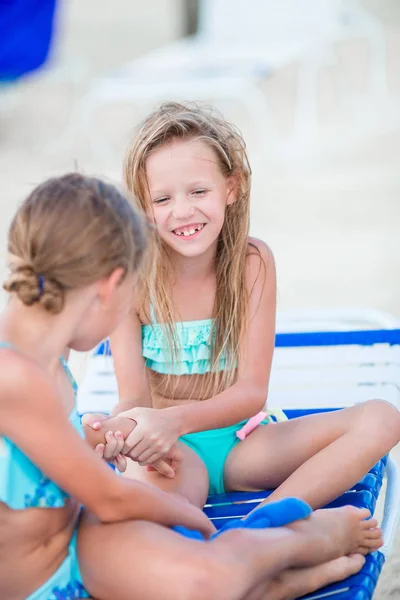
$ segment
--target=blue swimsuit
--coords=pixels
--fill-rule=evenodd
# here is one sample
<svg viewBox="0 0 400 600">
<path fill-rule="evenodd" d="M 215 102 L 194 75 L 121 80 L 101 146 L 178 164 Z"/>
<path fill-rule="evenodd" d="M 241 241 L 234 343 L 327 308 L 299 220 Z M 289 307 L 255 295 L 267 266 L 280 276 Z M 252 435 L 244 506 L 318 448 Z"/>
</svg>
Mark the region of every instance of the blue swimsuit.
<svg viewBox="0 0 400 600">
<path fill-rule="evenodd" d="M 176 360 L 171 357 L 167 338 L 165 334 L 164 327 L 156 322 L 154 312 L 151 306 L 151 317 L 153 322 L 142 326 L 142 353 L 147 367 L 160 374 L 183 375 L 189 375 L 204 374 L 211 371 L 211 351 L 213 324 L 211 319 L 175 323 L 175 333 L 178 345 Z M 224 478 L 225 463 L 230 452 L 240 441 L 236 434 L 248 420 L 241 422 L 228 427 L 197 432 L 188 434 L 178 438 L 181 442 L 190 447 L 201 459 L 207 468 L 209 479 L 209 495 L 225 493 Z M 268 417 L 260 424 L 264 425 L 274 420 L 287 420 L 281 410 L 269 411 Z M 221 357 L 217 370 L 222 370 L 226 368 L 225 358 Z"/>
<path fill-rule="evenodd" d="M 65 506 L 68 495 L 52 481 L 48 479 L 10 439 L 0 436 L 0 501 L 4 503 L 10 508 L 16 510 L 21 510 L 33 507 L 57 508 Z M 79 569 L 76 548 L 76 528 L 69 544 L 68 555 L 58 569 L 47 582 L 25 600 L 70 600 L 89 597 L 83 585 Z M 69 419 L 76 430 L 84 437 L 80 420 L 75 405 Z M 72 375 L 63 357 L 61 361 L 64 369 L 73 387 L 76 396 L 77 387 Z M 0 347 L 12 347 L 8 343 L 0 342 Z"/>
</svg>

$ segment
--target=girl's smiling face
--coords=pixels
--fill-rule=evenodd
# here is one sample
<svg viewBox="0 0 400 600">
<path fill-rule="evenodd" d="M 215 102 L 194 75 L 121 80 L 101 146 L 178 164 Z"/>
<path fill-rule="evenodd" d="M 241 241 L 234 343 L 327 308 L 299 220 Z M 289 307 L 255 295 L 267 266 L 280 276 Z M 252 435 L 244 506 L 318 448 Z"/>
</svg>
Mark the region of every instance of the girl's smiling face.
<svg viewBox="0 0 400 600">
<path fill-rule="evenodd" d="M 221 170 L 216 153 L 207 143 L 198 139 L 181 140 L 176 139 L 154 151 L 146 160 L 146 172 L 150 195 L 151 206 L 147 214 L 154 222 L 161 239 L 174 251 L 183 256 L 190 257 L 200 256 L 212 247 L 215 247 L 224 222 L 226 207 L 234 201 L 234 182 L 232 177 L 226 178 Z"/>
</svg>

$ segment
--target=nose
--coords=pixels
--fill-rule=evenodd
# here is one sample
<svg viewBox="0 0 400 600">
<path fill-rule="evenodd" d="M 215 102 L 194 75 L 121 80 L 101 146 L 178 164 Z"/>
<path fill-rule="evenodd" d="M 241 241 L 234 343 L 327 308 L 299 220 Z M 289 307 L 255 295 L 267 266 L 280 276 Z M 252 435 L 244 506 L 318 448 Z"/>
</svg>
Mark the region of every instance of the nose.
<svg viewBox="0 0 400 600">
<path fill-rule="evenodd" d="M 195 211 L 195 208 L 191 202 L 186 198 L 177 198 L 174 203 L 172 212 L 172 216 L 178 220 L 185 220 L 193 216 Z"/>
</svg>

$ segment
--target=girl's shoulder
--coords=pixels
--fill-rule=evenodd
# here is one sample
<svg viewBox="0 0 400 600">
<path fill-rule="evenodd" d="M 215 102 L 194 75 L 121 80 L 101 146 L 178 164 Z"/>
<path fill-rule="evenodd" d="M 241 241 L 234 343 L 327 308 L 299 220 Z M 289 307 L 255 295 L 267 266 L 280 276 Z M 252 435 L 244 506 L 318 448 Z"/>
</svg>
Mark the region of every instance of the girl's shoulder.
<svg viewBox="0 0 400 600">
<path fill-rule="evenodd" d="M 248 243 L 246 267 L 248 276 L 253 279 L 259 275 L 261 269 L 266 273 L 272 269 L 274 272 L 274 267 L 275 263 L 273 254 L 271 248 L 263 241 L 257 238 L 249 237 L 248 239 Z"/>
<path fill-rule="evenodd" d="M 134 296 L 130 312 L 130 320 L 132 320 L 137 324 L 143 325 L 151 322 L 150 313 L 150 307 L 148 306 L 148 302 L 144 302 L 144 295 L 142 291 L 138 291 Z"/>
<path fill-rule="evenodd" d="M 246 264 L 246 286 L 249 299 L 253 304 L 253 308 L 257 311 L 259 306 L 263 301 L 268 310 L 274 309 L 273 307 L 275 303 L 277 285 L 275 263 L 273 254 L 269 246 L 264 242 L 255 238 L 248 238 L 248 248 Z"/>
<path fill-rule="evenodd" d="M 12 412 L 18 411 L 28 405 L 37 403 L 37 387 L 43 386 L 43 382 L 47 380 L 47 376 L 37 364 L 27 356 L 9 346 L 6 346 L 1 349 L 0 356 L 0 371 L 2 374 L 0 388 L 0 412 L 3 418 L 10 408 Z"/>
<path fill-rule="evenodd" d="M 262 240 L 254 237 L 248 236 L 248 256 L 254 253 L 258 255 L 272 256 L 272 251 L 268 244 Z"/>
<path fill-rule="evenodd" d="M 0 372 L 2 373 L 0 389 L 1 390 L 6 386 L 20 385 L 21 379 L 24 379 L 31 374 L 31 360 L 25 355 L 15 349 L 12 345 L 4 343 L 5 344 L 0 344 Z"/>
</svg>

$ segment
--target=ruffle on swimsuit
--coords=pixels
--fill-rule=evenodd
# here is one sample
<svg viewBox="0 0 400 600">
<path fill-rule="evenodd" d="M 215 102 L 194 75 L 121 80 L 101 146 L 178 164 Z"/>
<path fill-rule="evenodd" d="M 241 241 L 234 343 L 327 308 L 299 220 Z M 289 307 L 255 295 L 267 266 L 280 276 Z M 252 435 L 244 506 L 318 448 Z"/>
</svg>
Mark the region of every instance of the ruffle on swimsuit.
<svg viewBox="0 0 400 600">
<path fill-rule="evenodd" d="M 147 367 L 156 372 L 162 374 L 184 375 L 203 374 L 211 371 L 211 346 L 212 340 L 215 335 L 213 319 L 179 322 L 175 323 L 175 332 L 178 347 L 175 356 L 171 357 L 170 349 L 165 325 L 154 323 L 142 326 L 142 352 Z M 226 364 L 225 357 L 221 357 L 216 371 L 225 370 Z"/>
</svg>

